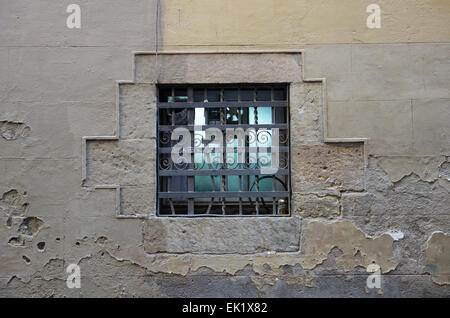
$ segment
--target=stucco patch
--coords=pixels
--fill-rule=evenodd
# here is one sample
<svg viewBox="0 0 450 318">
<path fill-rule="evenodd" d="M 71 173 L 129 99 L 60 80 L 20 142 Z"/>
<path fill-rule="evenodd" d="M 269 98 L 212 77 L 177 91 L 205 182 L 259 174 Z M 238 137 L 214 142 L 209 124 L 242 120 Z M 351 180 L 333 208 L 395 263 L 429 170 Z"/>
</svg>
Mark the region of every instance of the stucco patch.
<svg viewBox="0 0 450 318">
<path fill-rule="evenodd" d="M 403 178 L 403 177 L 413 173 L 417 174 L 422 180 L 430 182 L 436 180 L 439 176 L 439 168 L 446 160 L 445 156 L 410 157 L 403 156 L 398 156 L 394 157 L 380 157 L 378 160 L 378 164 L 388 175 L 392 182 L 397 182 Z"/>
<path fill-rule="evenodd" d="M 382 272 L 387 272 L 395 268 L 397 264 L 393 261 L 392 246 L 393 240 L 391 236 L 386 234 L 376 238 L 368 238 L 362 231 L 358 229 L 349 221 L 342 221 L 331 223 L 327 223 L 314 221 L 307 224 L 306 229 L 303 239 L 305 246 L 305 261 L 303 264 L 304 268 L 312 268 L 326 259 L 329 252 L 335 247 L 339 248 L 343 254 L 336 259 L 336 267 L 339 269 L 349 270 L 357 266 L 367 267 L 370 263 L 377 263 L 381 268 Z M 360 258 L 355 257 L 359 250 Z"/>
<path fill-rule="evenodd" d="M 431 273 L 433 281 L 439 284 L 450 284 L 450 236 L 444 233 L 440 232 L 434 232 L 431 236 L 427 243 L 426 258 L 426 268 L 427 272 Z"/>
</svg>

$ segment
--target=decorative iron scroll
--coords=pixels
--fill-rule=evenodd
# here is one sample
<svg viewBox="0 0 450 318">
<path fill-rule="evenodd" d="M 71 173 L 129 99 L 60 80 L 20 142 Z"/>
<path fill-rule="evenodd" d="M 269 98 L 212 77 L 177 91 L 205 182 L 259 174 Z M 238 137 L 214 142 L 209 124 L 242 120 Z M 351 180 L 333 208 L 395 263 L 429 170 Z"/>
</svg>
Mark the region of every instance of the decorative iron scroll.
<svg viewBox="0 0 450 318">
<path fill-rule="evenodd" d="M 290 195 L 289 166 L 289 132 L 288 89 L 287 85 L 266 85 L 182 86 L 159 86 L 158 109 L 158 216 L 277 216 L 288 215 Z"/>
</svg>

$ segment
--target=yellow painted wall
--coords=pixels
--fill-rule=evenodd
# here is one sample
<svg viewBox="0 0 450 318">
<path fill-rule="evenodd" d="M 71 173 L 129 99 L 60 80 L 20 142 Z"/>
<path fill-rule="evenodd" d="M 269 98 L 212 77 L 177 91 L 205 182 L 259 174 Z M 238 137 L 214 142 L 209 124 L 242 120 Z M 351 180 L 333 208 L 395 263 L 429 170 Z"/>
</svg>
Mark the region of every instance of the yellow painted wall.
<svg viewBox="0 0 450 318">
<path fill-rule="evenodd" d="M 162 21 L 161 26 L 164 47 L 179 46 L 216 45 L 220 46 L 247 45 L 282 45 L 286 46 L 312 44 L 377 43 L 434 42 L 450 42 L 450 0 L 281 0 L 163 0 L 161 4 Z M 381 6 L 382 29 L 369 29 L 366 25 L 367 14 L 366 7 L 373 2 Z"/>
</svg>

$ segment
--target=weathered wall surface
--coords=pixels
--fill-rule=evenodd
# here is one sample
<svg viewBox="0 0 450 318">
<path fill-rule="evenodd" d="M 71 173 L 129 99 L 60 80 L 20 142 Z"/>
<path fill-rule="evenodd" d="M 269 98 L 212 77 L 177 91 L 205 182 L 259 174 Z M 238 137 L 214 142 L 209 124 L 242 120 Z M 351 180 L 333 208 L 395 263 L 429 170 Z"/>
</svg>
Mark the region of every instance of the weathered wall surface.
<svg viewBox="0 0 450 318">
<path fill-rule="evenodd" d="M 156 0 L 117 1 L 78 1 L 82 9 L 82 28 L 69 30 L 65 25 L 67 3 L 42 0 L 30 2 L 0 0 L 0 291 L 0 296 L 104 296 L 108 297 L 133 296 L 279 297 L 344 296 L 362 297 L 449 296 L 450 172 L 450 28 L 450 3 L 444 0 L 378 1 L 382 11 L 382 29 L 369 29 L 365 26 L 367 1 L 201 1 L 160 0 L 158 22 Z M 292 175 L 293 199 L 292 216 L 281 221 L 197 220 L 164 220 L 154 217 L 154 110 L 155 80 L 170 82 L 236 82 L 235 73 L 244 66 L 249 68 L 240 81 L 291 81 L 291 115 Z M 302 50 L 302 54 L 273 55 L 239 61 L 232 55 L 160 55 L 157 65 L 152 55 L 137 55 L 134 62 L 132 51 L 155 51 L 157 38 L 159 51 Z M 366 290 L 367 266 L 374 262 L 382 267 L 382 289 Z M 65 267 L 74 262 L 81 267 L 81 289 L 67 289 Z M 112 136 L 107 140 L 85 140 L 84 136 Z M 97 189 L 95 185 L 120 184 L 121 188 Z M 326 78 L 326 82 L 304 80 L 313 78 Z M 136 81 L 115 85 L 116 80 Z M 227 231 L 213 236 L 218 227 Z M 206 63 L 209 69 L 198 71 Z"/>
</svg>

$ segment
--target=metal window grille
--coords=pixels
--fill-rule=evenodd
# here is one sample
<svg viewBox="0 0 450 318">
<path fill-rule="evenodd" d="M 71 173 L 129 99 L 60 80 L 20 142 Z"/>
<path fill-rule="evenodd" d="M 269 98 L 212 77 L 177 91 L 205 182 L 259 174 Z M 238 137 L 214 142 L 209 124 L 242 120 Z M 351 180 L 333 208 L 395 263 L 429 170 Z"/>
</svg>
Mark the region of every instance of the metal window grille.
<svg viewBox="0 0 450 318">
<path fill-rule="evenodd" d="M 289 117 L 288 84 L 240 85 L 158 85 L 157 120 L 158 137 L 157 146 L 157 190 L 158 216 L 289 216 L 290 196 Z M 222 162 L 206 161 L 203 153 L 197 153 L 194 149 L 203 149 L 212 141 L 205 137 L 204 131 L 209 128 L 217 128 L 224 133 L 223 144 Z M 173 148 L 180 140 L 171 140 L 174 129 L 182 127 L 188 130 L 191 138 L 187 156 L 191 156 L 191 162 L 174 162 L 171 155 Z M 261 174 L 261 167 L 270 164 L 272 135 L 276 128 L 279 135 L 279 169 L 273 174 Z M 242 149 L 245 149 L 243 162 L 236 160 L 238 153 L 229 152 L 230 145 L 236 145 L 237 135 L 225 136 L 229 128 L 240 128 L 254 133 L 245 134 Z M 217 152 L 210 155 L 221 156 Z M 264 154 L 259 149 L 265 149 Z"/>
</svg>

